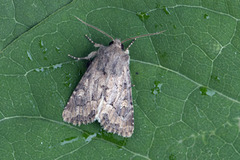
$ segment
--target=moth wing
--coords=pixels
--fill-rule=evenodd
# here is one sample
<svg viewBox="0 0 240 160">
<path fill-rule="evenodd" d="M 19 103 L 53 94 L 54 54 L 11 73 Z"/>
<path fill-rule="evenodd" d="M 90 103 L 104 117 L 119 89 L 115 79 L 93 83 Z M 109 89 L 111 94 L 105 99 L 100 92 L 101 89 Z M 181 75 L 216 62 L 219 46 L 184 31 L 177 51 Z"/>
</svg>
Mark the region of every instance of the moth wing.
<svg viewBox="0 0 240 160">
<path fill-rule="evenodd" d="M 105 84 L 106 80 L 106 78 L 101 71 L 96 70 L 98 59 L 98 57 L 96 57 L 87 70 L 80 81 L 69 99 L 69 100 L 62 114 L 63 120 L 66 122 L 71 123 L 74 125 L 78 125 L 91 123 L 91 122 L 95 121 L 95 118 L 97 110 L 98 105 L 100 102 L 103 89 L 103 88 L 100 86 Z"/>
<path fill-rule="evenodd" d="M 130 76 L 129 65 L 124 65 L 126 66 L 121 66 L 123 67 L 123 71 L 121 75 L 119 76 L 109 76 L 107 82 L 108 86 L 112 86 L 112 88 L 106 88 L 104 94 L 104 98 L 101 110 L 97 117 L 96 117 L 102 126 L 107 132 L 116 133 L 121 136 L 125 137 L 129 137 L 133 134 L 134 128 L 134 111 L 132 102 L 132 98 L 131 81 Z"/>
</svg>

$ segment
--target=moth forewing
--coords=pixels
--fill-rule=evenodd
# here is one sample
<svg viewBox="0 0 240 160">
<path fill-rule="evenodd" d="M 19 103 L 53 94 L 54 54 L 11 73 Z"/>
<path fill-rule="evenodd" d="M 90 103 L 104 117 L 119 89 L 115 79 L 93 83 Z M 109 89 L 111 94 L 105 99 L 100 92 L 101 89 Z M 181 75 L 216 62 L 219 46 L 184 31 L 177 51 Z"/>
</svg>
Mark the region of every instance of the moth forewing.
<svg viewBox="0 0 240 160">
<path fill-rule="evenodd" d="M 133 39 L 132 43 L 124 50 L 122 46 L 122 42 L 118 39 L 114 39 L 109 35 L 103 31 L 87 23 L 76 17 L 80 21 L 104 34 L 114 41 L 108 46 L 103 46 L 103 45 L 94 43 L 91 39 L 87 37 L 94 45 L 100 48 L 96 51 L 92 52 L 86 57 L 79 58 L 72 56 L 71 57 L 78 60 L 85 59 L 89 59 L 95 57 L 93 61 L 81 79 L 71 96 L 62 114 L 63 120 L 66 122 L 78 125 L 91 123 L 96 120 L 100 123 L 104 130 L 108 132 L 115 133 L 124 137 L 131 137 L 134 130 L 134 112 L 132 100 L 132 94 L 129 64 L 129 48 L 137 38 L 145 36 L 160 34 L 161 32 L 154 33 L 135 37 L 124 40 L 123 42 Z"/>
</svg>

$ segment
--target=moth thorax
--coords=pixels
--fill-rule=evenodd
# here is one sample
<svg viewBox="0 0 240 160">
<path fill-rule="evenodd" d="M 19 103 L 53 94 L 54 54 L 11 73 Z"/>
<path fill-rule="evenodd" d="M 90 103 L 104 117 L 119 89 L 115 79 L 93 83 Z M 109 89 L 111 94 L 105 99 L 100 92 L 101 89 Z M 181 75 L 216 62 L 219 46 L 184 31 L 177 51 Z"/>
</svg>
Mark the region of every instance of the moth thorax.
<svg viewBox="0 0 240 160">
<path fill-rule="evenodd" d="M 110 45 L 114 45 L 114 47 L 119 48 L 123 50 L 124 50 L 124 46 L 123 45 L 119 39 L 115 39 L 115 40 L 110 42 L 109 45 L 110 47 Z"/>
</svg>

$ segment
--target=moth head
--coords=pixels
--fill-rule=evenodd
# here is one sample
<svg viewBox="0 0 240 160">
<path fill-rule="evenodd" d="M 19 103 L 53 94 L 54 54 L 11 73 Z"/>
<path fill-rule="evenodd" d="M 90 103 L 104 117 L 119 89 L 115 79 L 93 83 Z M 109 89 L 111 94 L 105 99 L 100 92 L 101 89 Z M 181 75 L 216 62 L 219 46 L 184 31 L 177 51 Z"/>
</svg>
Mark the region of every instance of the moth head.
<svg viewBox="0 0 240 160">
<path fill-rule="evenodd" d="M 114 46 L 123 50 L 124 50 L 124 46 L 119 39 L 115 39 L 115 40 L 110 42 L 109 45 L 109 46 L 114 45 Z"/>
</svg>

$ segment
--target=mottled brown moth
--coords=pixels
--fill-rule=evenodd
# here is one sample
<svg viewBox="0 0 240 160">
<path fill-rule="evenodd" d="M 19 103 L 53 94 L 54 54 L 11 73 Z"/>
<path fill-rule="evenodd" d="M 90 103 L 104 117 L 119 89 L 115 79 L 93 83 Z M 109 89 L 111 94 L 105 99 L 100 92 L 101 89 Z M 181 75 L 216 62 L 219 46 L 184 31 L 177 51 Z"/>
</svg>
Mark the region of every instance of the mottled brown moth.
<svg viewBox="0 0 240 160">
<path fill-rule="evenodd" d="M 129 65 L 130 61 L 129 52 L 129 48 L 137 38 L 159 34 L 165 31 L 143 35 L 127 39 L 121 42 L 119 39 L 114 39 L 109 35 L 103 31 L 91 25 L 76 17 L 80 21 L 86 25 L 97 30 L 112 39 L 108 47 L 101 44 L 94 43 L 90 38 L 86 36 L 90 42 L 94 44 L 95 47 L 99 47 L 99 49 L 90 53 L 87 57 L 80 58 L 69 55 L 72 58 L 77 60 L 86 59 L 88 60 L 95 57 L 72 94 L 62 114 L 63 120 L 74 125 L 93 123 L 96 119 L 107 132 L 116 133 L 121 136 L 126 137 L 131 137 L 134 130 L 134 112 L 132 100 L 132 92 Z M 130 40 L 132 40 L 131 44 L 124 50 L 123 43 Z"/>
</svg>

